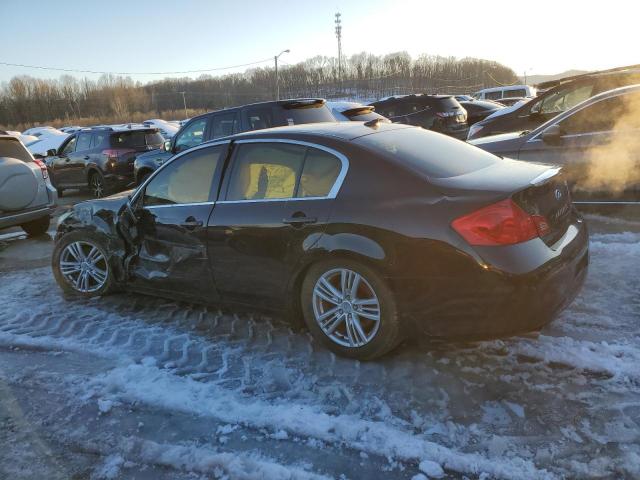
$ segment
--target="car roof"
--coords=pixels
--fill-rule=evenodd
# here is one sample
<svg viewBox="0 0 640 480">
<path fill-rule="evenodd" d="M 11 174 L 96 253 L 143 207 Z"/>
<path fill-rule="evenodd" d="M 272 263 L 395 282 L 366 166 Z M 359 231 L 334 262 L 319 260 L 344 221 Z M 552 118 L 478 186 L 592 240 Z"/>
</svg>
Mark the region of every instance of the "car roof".
<svg viewBox="0 0 640 480">
<path fill-rule="evenodd" d="M 277 105 L 283 106 L 291 105 L 298 102 L 321 102 L 322 105 L 326 105 L 326 100 L 322 98 L 305 97 L 303 98 L 294 98 L 281 100 L 277 100 L 258 102 L 234 106 L 210 111 L 190 118 L 189 122 L 194 119 L 198 119 L 219 113 L 223 113 L 244 108 Z"/>
<path fill-rule="evenodd" d="M 395 123 L 390 123 L 374 122 L 371 126 L 367 126 L 368 122 L 347 121 L 343 122 L 332 122 L 314 123 L 277 127 L 251 131 L 240 133 L 221 139 L 217 139 L 207 143 L 213 143 L 222 140 L 237 140 L 267 138 L 284 138 L 305 136 L 326 137 L 349 141 L 363 136 L 386 131 L 410 128 L 420 128 L 414 126 Z"/>
<path fill-rule="evenodd" d="M 620 75 L 636 73 L 640 73 L 640 64 L 635 64 L 626 66 L 603 70 L 590 72 L 582 74 L 565 77 L 559 79 L 542 82 L 536 85 L 536 88 L 545 89 L 549 89 L 560 85 L 566 83 L 579 80 L 585 80 L 590 78 L 607 76 L 612 75 Z"/>
</svg>

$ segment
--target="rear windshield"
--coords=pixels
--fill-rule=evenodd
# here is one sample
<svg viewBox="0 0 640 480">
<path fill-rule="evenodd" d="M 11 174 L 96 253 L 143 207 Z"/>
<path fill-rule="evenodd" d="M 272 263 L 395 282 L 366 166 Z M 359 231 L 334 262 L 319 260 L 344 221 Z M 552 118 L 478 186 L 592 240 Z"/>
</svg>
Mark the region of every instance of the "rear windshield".
<svg viewBox="0 0 640 480">
<path fill-rule="evenodd" d="M 499 158 L 485 151 L 461 141 L 436 133 L 419 128 L 400 128 L 363 136 L 353 141 L 378 152 L 409 167 L 414 171 L 432 178 L 448 178 L 473 172 L 492 165 L 497 162 Z"/>
<path fill-rule="evenodd" d="M 28 152 L 25 148 L 18 140 L 8 139 L 0 139 L 0 157 L 5 157 L 17 159 L 26 162 L 31 162 L 32 159 Z"/>
<path fill-rule="evenodd" d="M 150 147 L 159 148 L 165 140 L 159 132 L 151 130 L 146 131 L 142 130 L 136 130 L 138 131 L 124 132 L 112 135 L 111 140 L 113 148 L 114 147 L 134 148 L 133 149 Z"/>
<path fill-rule="evenodd" d="M 452 96 L 450 97 L 436 98 L 432 99 L 434 106 L 442 111 L 448 111 L 460 107 L 459 102 Z"/>
<path fill-rule="evenodd" d="M 325 105 L 312 105 L 314 106 L 309 106 L 290 108 L 283 108 L 281 109 L 284 125 L 292 125 L 312 123 L 323 122 L 336 122 L 329 108 Z"/>
</svg>

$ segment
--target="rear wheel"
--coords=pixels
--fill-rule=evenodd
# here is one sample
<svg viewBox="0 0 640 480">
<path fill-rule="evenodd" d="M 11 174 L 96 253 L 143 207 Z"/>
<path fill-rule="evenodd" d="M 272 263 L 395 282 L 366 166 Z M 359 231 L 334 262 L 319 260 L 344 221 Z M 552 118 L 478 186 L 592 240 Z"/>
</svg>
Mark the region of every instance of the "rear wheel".
<svg viewBox="0 0 640 480">
<path fill-rule="evenodd" d="M 311 267 L 302 285 L 301 292 L 301 303 L 305 321 L 312 334 L 334 352 L 340 355 L 363 360 L 373 359 L 383 355 L 397 346 L 402 339 L 395 300 L 392 292 L 383 278 L 367 266 L 348 260 L 335 260 L 317 264 Z"/>
<path fill-rule="evenodd" d="M 99 296 L 107 293 L 112 289 L 113 279 L 113 274 L 109 264 L 107 252 L 102 241 L 97 235 L 90 232 L 76 231 L 67 234 L 57 242 L 52 257 L 52 268 L 56 281 L 65 293 L 88 297 Z"/>
<path fill-rule="evenodd" d="M 46 233 L 49 227 L 50 223 L 50 217 L 46 216 L 21 225 L 21 228 L 30 236 L 37 236 L 42 235 Z"/>
<path fill-rule="evenodd" d="M 101 198 L 107 195 L 107 191 L 103 175 L 99 171 L 95 171 L 90 174 L 89 179 L 89 185 L 93 195 L 96 198 Z"/>
</svg>

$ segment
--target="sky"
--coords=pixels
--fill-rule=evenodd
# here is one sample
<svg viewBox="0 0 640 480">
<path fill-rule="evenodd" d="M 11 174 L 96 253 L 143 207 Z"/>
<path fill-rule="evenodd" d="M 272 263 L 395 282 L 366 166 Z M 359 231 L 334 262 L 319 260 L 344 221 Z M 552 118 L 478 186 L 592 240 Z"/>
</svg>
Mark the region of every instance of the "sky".
<svg viewBox="0 0 640 480">
<path fill-rule="evenodd" d="M 517 2 L 512 0 L 458 0 L 451 2 L 421 0 L 238 0 L 234 1 L 174 0 L 122 1 L 31 0 L 27 2 L 0 0 L 0 62 L 113 72 L 160 72 L 193 70 L 232 66 L 266 60 L 255 66 L 273 66 L 273 56 L 286 49 L 291 51 L 280 56 L 282 65 L 293 64 L 316 55 L 336 56 L 337 48 L 333 22 L 336 10 L 342 14 L 344 52 L 346 56 L 364 51 L 379 54 L 406 51 L 414 58 L 423 53 L 460 57 L 475 57 L 498 61 L 514 69 L 518 75 L 551 74 L 571 69 L 591 70 L 640 63 L 636 35 L 638 7 L 635 2 L 618 0 Z M 0 82 L 25 74 L 42 78 L 58 78 L 61 72 L 0 65 Z M 143 83 L 170 75 L 131 75 Z M 246 67 L 208 72 L 214 74 L 243 71 Z M 97 74 L 71 73 L 78 77 L 98 78 Z"/>
</svg>

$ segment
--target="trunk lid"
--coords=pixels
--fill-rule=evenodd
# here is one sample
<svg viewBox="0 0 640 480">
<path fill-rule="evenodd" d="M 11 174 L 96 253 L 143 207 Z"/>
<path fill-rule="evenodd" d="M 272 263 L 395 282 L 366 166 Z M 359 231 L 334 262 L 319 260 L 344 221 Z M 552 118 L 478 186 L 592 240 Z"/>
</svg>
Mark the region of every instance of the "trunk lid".
<svg viewBox="0 0 640 480">
<path fill-rule="evenodd" d="M 566 231 L 571 221 L 573 210 L 569 188 L 560 168 L 547 165 L 505 159 L 489 166 L 460 176 L 445 178 L 431 178 L 430 182 L 445 195 L 473 197 L 478 200 L 485 199 L 487 204 L 501 199 L 512 198 L 515 203 L 530 215 L 542 215 L 546 220 L 550 229 L 541 239 L 548 245 L 553 245 Z"/>
</svg>

